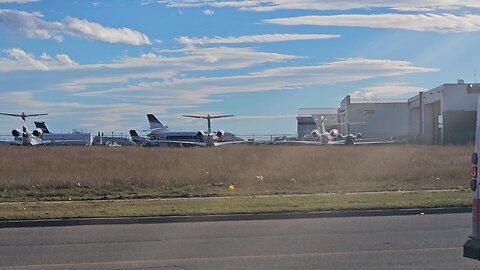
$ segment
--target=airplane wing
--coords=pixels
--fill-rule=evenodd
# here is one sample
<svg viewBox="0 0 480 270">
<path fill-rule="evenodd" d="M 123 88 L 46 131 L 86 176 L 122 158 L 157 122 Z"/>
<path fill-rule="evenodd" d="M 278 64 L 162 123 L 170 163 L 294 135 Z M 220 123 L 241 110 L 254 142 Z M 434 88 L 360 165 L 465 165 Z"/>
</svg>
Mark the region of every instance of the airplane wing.
<svg viewBox="0 0 480 270">
<path fill-rule="evenodd" d="M 0 115 L 13 116 L 17 117 L 21 117 L 22 115 L 17 114 L 5 113 L 0 113 Z"/>
<path fill-rule="evenodd" d="M 161 140 L 151 140 L 147 142 L 153 145 L 168 144 L 172 144 L 180 146 L 184 145 L 193 146 L 204 147 L 208 147 L 206 142 L 183 141 L 179 141 Z M 241 144 L 250 143 L 247 141 L 230 141 L 226 142 L 213 142 L 213 146 L 218 147 L 216 146 L 221 146 L 235 144 Z"/>
<path fill-rule="evenodd" d="M 221 118 L 228 117 L 232 117 L 235 115 L 220 115 L 218 116 L 211 116 L 210 118 L 214 119 L 215 118 Z"/>
<path fill-rule="evenodd" d="M 22 145 L 22 142 L 21 141 L 11 140 L 0 140 L 0 145 Z"/>
<path fill-rule="evenodd" d="M 319 146 L 320 145 L 324 145 L 319 141 L 274 141 L 269 143 L 269 144 L 278 145 L 315 145 Z"/>
<path fill-rule="evenodd" d="M 247 144 L 252 142 L 246 141 L 228 141 L 226 142 L 216 142 L 215 141 L 214 146 L 221 146 L 235 144 Z"/>
<path fill-rule="evenodd" d="M 210 116 L 206 116 L 190 115 L 183 115 L 181 116 L 193 118 L 206 119 L 210 118 L 211 119 L 222 118 L 227 117 L 231 117 L 235 115 L 226 115 Z"/>
<path fill-rule="evenodd" d="M 180 141 L 162 140 L 147 140 L 147 144 L 155 146 L 155 145 L 168 144 L 175 144 L 179 146 L 184 145 L 197 146 L 201 147 L 205 147 L 207 146 L 205 142 L 184 141 Z"/>
<path fill-rule="evenodd" d="M 191 115 L 183 115 L 181 116 L 193 118 L 205 119 L 207 118 L 203 116 Z"/>
<path fill-rule="evenodd" d="M 24 115 L 27 117 L 37 116 L 41 116 L 48 115 L 47 113 L 43 113 L 39 114 L 32 114 Z"/>
<path fill-rule="evenodd" d="M 395 141 L 355 141 L 354 145 L 361 145 L 378 144 L 392 144 L 397 142 Z"/>
<path fill-rule="evenodd" d="M 344 145 L 345 143 L 345 141 L 343 140 L 339 140 L 335 141 L 329 141 L 328 144 L 331 145 Z"/>
</svg>

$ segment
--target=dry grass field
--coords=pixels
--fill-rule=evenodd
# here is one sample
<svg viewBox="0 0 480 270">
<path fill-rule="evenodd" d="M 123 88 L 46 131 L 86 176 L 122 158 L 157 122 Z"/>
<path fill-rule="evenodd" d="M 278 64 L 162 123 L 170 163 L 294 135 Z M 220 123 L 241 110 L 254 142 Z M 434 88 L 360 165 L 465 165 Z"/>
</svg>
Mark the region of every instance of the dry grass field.
<svg viewBox="0 0 480 270">
<path fill-rule="evenodd" d="M 303 194 L 339 192 L 446 189 L 467 189 L 469 182 L 470 155 L 474 146 L 438 146 L 392 145 L 337 147 L 285 146 L 231 146 L 207 149 L 195 148 L 79 147 L 0 147 L 0 201 L 70 200 L 189 197 L 278 194 Z M 236 185 L 234 190 L 229 189 L 230 184 Z"/>
</svg>

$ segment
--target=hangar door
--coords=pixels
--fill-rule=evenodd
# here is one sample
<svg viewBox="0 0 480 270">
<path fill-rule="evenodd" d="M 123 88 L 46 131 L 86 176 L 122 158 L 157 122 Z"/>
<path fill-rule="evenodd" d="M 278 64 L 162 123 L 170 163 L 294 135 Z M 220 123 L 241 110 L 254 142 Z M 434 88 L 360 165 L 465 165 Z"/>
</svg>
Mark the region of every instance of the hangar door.
<svg viewBox="0 0 480 270">
<path fill-rule="evenodd" d="M 441 115 L 440 100 L 435 102 L 431 103 L 425 105 L 425 112 L 424 110 L 425 118 L 425 143 L 430 144 L 442 144 L 441 131 L 441 127 L 439 124 L 439 116 Z"/>
</svg>

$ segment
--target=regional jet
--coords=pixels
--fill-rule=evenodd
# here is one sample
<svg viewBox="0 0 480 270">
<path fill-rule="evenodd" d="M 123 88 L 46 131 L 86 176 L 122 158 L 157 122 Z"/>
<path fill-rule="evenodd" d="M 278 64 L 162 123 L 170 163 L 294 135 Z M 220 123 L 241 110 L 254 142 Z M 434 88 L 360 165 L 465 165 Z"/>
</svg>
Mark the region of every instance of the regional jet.
<svg viewBox="0 0 480 270">
<path fill-rule="evenodd" d="M 231 133 L 226 132 L 222 130 L 213 133 L 211 127 L 211 119 L 230 117 L 234 115 L 203 116 L 191 115 L 182 115 L 185 117 L 197 118 L 202 119 L 206 119 L 208 123 L 208 133 L 201 130 L 194 132 L 175 132 L 171 131 L 165 126 L 152 114 L 146 114 L 150 125 L 150 133 L 146 136 L 149 138 L 145 140 L 146 145 L 159 145 L 192 146 L 203 146 L 201 147 L 219 146 L 229 144 L 241 143 L 245 141 Z M 135 131 L 131 132 L 132 140 L 134 136 L 136 141 L 141 141 L 138 135 Z"/>
<path fill-rule="evenodd" d="M 0 115 L 4 115 L 8 116 L 19 117 L 21 118 L 23 123 L 22 130 L 17 129 L 13 129 L 11 133 L 15 140 L 12 141 L 8 141 L 9 144 L 16 145 L 32 146 L 33 145 L 40 145 L 50 143 L 42 140 L 43 133 L 42 129 L 38 128 L 34 130 L 30 133 L 27 128 L 26 122 L 26 118 L 29 117 L 49 115 L 45 113 L 39 114 L 26 114 L 23 112 L 20 114 L 0 113 Z M 2 141 L 5 142 L 7 141 Z"/>
</svg>

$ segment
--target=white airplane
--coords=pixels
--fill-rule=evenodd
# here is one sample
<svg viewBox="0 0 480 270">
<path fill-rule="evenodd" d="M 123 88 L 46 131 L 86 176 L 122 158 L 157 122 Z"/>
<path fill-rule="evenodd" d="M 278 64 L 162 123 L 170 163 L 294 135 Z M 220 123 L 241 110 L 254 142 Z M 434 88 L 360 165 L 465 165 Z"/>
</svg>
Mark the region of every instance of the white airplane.
<svg viewBox="0 0 480 270">
<path fill-rule="evenodd" d="M 42 138 L 43 141 L 49 141 L 48 145 L 66 145 L 71 146 L 75 145 L 84 146 L 91 146 L 93 142 L 93 134 L 91 133 L 80 132 L 64 133 L 53 133 L 49 130 L 44 122 L 34 121 L 35 126 L 37 129 L 41 129 L 43 133 Z"/>
<path fill-rule="evenodd" d="M 326 131 L 325 126 L 325 122 L 326 118 L 323 116 L 321 116 L 321 120 L 320 131 L 316 129 L 306 134 L 300 142 L 317 142 L 320 144 L 336 144 L 336 141 L 337 137 L 338 139 L 339 133 L 337 129 L 332 129 L 328 132 Z"/>
<path fill-rule="evenodd" d="M 43 141 L 42 138 L 43 133 L 42 129 L 38 128 L 34 130 L 30 133 L 26 126 L 26 117 L 49 115 L 45 113 L 39 114 L 26 114 L 23 112 L 20 114 L 0 113 L 0 115 L 4 115 L 8 116 L 19 117 L 22 119 L 23 124 L 22 131 L 18 129 L 14 129 L 11 134 L 13 135 L 14 139 L 13 141 L 3 141 L 3 145 L 7 142 L 12 145 L 22 145 L 26 146 L 39 145 L 45 144 L 50 142 Z"/>
<path fill-rule="evenodd" d="M 332 129 L 327 132 L 325 128 L 325 121 L 326 119 L 323 115 L 321 118 L 320 130 L 316 129 L 305 135 L 301 140 L 293 141 L 285 141 L 280 144 L 293 144 L 316 145 L 342 145 L 379 144 L 394 143 L 394 141 L 374 140 L 376 141 L 357 141 L 362 138 L 362 134 L 358 133 L 354 134 L 350 133 L 350 124 L 363 124 L 363 122 L 348 123 L 337 123 L 340 124 L 347 124 L 347 134 L 345 135 L 341 134 L 337 129 Z"/>
<path fill-rule="evenodd" d="M 204 147 L 219 146 L 229 144 L 233 144 L 245 142 L 244 140 L 230 133 L 220 130 L 215 133 L 211 132 L 211 119 L 230 117 L 234 115 L 205 116 L 189 115 L 182 115 L 186 117 L 205 119 L 208 121 L 208 133 L 201 130 L 194 132 L 175 132 L 171 131 L 165 126 L 152 114 L 146 114 L 150 125 L 150 133 L 146 136 L 149 138 L 142 140 L 134 130 L 130 131 L 131 136 L 134 141 L 143 143 L 147 145 L 162 145 L 169 146 L 167 145 L 186 146 L 199 146 Z"/>
</svg>

